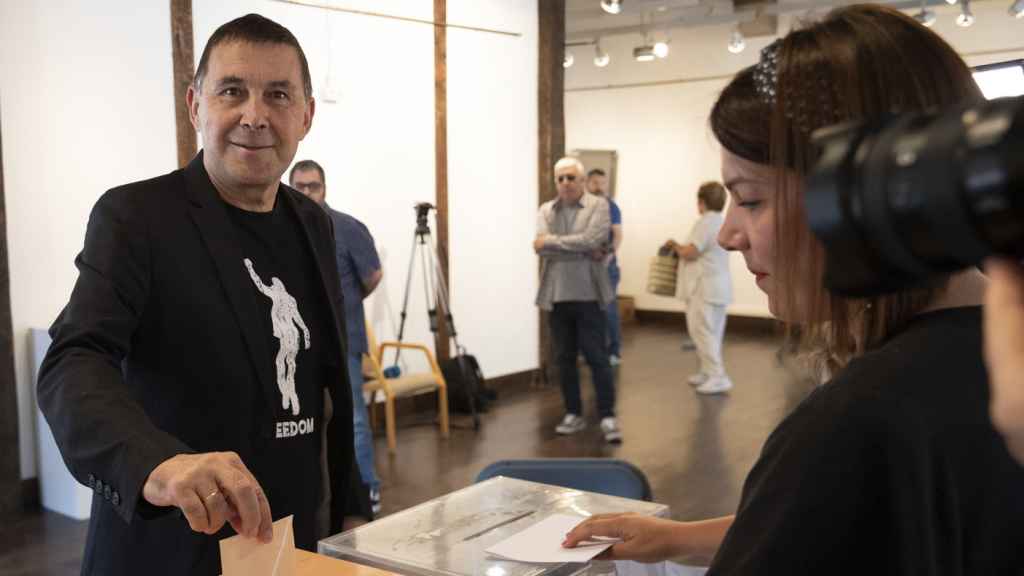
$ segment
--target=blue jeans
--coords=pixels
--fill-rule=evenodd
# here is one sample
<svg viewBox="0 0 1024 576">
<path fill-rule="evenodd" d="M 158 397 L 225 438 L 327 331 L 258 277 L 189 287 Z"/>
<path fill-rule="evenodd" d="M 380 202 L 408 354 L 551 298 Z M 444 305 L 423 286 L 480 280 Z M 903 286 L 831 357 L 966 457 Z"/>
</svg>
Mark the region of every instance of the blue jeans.
<svg viewBox="0 0 1024 576">
<path fill-rule="evenodd" d="M 598 413 L 601 418 L 615 416 L 615 392 L 612 372 L 605 343 L 606 336 L 605 315 L 599 303 L 594 301 L 556 302 L 549 316 L 550 322 L 551 341 L 555 351 L 555 357 L 559 370 L 560 380 L 566 412 L 583 416 L 580 386 L 580 379 L 577 360 L 581 350 L 590 368 L 592 380 L 596 391 Z"/>
<path fill-rule="evenodd" d="M 610 355 L 621 356 L 621 326 L 618 305 L 616 296 L 607 307 L 606 312 L 607 337 L 608 351 Z M 620 272 L 617 266 L 614 262 L 609 266 L 609 274 L 613 295 L 617 295 L 617 290 L 620 280 Z"/>
<path fill-rule="evenodd" d="M 372 489 L 379 488 L 380 482 L 375 473 L 375 465 L 373 440 L 366 403 L 363 394 L 362 360 L 361 355 L 349 354 L 347 362 L 353 401 L 353 415 L 355 455 L 363 482 Z"/>
</svg>

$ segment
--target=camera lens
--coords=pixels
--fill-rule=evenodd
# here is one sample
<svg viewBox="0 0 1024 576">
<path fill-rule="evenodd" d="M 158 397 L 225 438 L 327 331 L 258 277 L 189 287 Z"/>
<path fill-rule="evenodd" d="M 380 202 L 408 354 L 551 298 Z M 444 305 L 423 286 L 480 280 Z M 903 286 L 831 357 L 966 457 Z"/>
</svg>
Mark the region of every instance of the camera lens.
<svg viewBox="0 0 1024 576">
<path fill-rule="evenodd" d="M 806 182 L 805 199 L 809 225 L 826 248 L 825 284 L 831 291 L 852 296 L 870 296 L 924 284 L 930 278 L 977 264 L 992 252 L 1024 257 L 1024 97 L 988 101 L 976 106 L 937 113 L 899 114 L 877 124 L 850 123 L 824 129 L 813 135 L 822 153 Z"/>
</svg>

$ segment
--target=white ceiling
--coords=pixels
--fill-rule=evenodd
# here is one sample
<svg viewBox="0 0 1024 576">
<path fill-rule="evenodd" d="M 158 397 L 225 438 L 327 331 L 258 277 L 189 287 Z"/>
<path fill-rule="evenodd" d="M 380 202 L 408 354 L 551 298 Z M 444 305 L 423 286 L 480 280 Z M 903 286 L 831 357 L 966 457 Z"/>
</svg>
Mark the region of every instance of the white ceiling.
<svg viewBox="0 0 1024 576">
<path fill-rule="evenodd" d="M 819 11 L 824 13 L 835 6 L 858 3 L 853 0 L 623 0 L 623 11 L 617 15 L 606 14 L 600 6 L 600 0 L 566 0 L 566 43 L 593 41 L 601 37 L 662 31 L 672 29 L 737 23 L 743 26 L 745 35 L 774 34 L 776 17 L 781 14 L 812 14 Z M 874 0 L 901 9 L 913 9 L 922 5 L 922 0 Z M 923 0 L 927 5 L 945 5 L 944 0 Z M 1009 7 L 1009 0 L 972 0 L 975 4 L 979 2 L 1005 2 Z"/>
</svg>

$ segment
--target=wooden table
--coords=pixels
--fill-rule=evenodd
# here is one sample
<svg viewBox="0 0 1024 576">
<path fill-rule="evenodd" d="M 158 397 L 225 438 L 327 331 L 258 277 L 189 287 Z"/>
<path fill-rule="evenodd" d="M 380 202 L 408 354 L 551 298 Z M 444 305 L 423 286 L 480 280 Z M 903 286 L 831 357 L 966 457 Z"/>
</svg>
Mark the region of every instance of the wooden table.
<svg viewBox="0 0 1024 576">
<path fill-rule="evenodd" d="M 367 566 L 353 563 L 297 549 L 296 553 L 297 569 L 296 576 L 397 576 L 396 574 Z"/>
</svg>

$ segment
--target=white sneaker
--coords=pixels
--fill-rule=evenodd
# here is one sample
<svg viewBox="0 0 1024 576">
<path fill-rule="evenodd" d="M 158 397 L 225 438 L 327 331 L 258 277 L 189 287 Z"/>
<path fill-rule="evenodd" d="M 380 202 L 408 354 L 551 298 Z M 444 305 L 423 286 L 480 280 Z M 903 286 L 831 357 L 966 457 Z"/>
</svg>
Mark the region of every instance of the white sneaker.
<svg viewBox="0 0 1024 576">
<path fill-rule="evenodd" d="M 381 493 L 379 488 L 371 488 L 369 491 L 369 498 L 371 505 L 371 509 L 374 516 L 376 517 L 380 515 L 382 507 L 381 500 Z"/>
<path fill-rule="evenodd" d="M 724 376 L 709 377 L 707 381 L 697 387 L 696 392 L 700 394 L 710 395 L 726 393 L 734 387 L 730 379 Z"/>
<path fill-rule="evenodd" d="M 613 354 L 609 356 L 609 364 L 614 367 L 620 365 L 622 362 L 621 358 L 617 355 Z"/>
<path fill-rule="evenodd" d="M 567 413 L 561 422 L 555 429 L 555 433 L 562 435 L 570 435 L 582 431 L 586 426 L 585 420 L 580 416 L 575 414 Z"/>
<path fill-rule="evenodd" d="M 687 382 L 692 386 L 697 387 L 702 385 L 707 382 L 709 377 L 702 373 L 697 373 L 692 375 L 687 378 Z"/>
<path fill-rule="evenodd" d="M 599 424 L 604 436 L 605 441 L 612 444 L 622 444 L 622 435 L 617 423 L 617 419 L 614 417 L 604 417 Z"/>
</svg>

